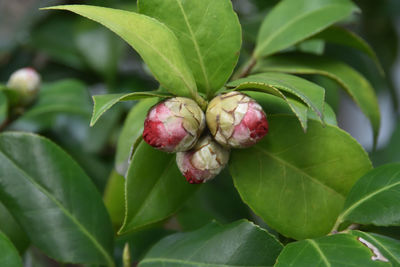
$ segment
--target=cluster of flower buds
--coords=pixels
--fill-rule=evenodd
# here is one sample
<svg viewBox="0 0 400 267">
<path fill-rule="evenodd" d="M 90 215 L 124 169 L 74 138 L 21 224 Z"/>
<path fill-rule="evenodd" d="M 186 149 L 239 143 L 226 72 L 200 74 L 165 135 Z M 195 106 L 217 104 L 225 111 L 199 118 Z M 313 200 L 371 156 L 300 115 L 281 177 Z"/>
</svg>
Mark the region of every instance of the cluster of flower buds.
<svg viewBox="0 0 400 267">
<path fill-rule="evenodd" d="M 233 91 L 216 97 L 210 102 L 205 115 L 197 103 L 190 99 L 181 97 L 177 97 L 166 100 L 151 108 L 144 123 L 143 139 L 150 145 L 162 151 L 176 153 L 176 161 L 179 169 L 190 183 L 203 183 L 217 176 L 229 161 L 230 148 L 244 148 L 253 145 L 263 138 L 268 133 L 268 125 L 265 113 L 257 102 L 242 93 Z M 204 131 L 207 123 L 209 131 Z"/>
<path fill-rule="evenodd" d="M 11 75 L 7 83 L 7 87 L 17 92 L 19 96 L 19 101 L 21 105 L 26 105 L 32 102 L 36 97 L 38 93 L 41 82 L 41 78 L 39 74 L 32 68 L 23 68 L 16 71 Z"/>
</svg>

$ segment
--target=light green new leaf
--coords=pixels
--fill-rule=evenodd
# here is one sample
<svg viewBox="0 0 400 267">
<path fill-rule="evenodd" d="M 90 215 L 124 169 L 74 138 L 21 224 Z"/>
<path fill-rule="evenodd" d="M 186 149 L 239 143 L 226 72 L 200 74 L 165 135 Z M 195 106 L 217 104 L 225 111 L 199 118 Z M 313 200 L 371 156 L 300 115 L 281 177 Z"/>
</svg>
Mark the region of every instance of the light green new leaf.
<svg viewBox="0 0 400 267">
<path fill-rule="evenodd" d="M 166 98 L 174 96 L 170 94 L 157 91 L 150 91 L 148 92 L 137 92 L 129 93 L 115 94 L 111 94 L 97 95 L 93 96 L 94 105 L 92 117 L 91 119 L 90 126 L 93 126 L 103 114 L 113 106 L 119 102 L 124 101 L 140 100 L 141 99 L 158 97 L 156 98 Z"/>
<path fill-rule="evenodd" d="M 358 9 L 351 1 L 347 0 L 283 0 L 269 13 L 262 24 L 261 28 L 258 35 L 254 57 L 259 58 L 270 55 L 293 45 L 321 31 L 331 25 L 348 17 L 350 14 Z"/>
<path fill-rule="evenodd" d="M 359 36 L 352 32 L 344 28 L 336 26 L 332 26 L 323 31 L 318 34 L 313 36 L 312 39 L 321 39 L 327 42 L 347 46 L 356 49 L 364 53 L 372 59 L 380 70 L 382 74 L 384 73 L 382 67 L 376 54 L 369 44 L 363 39 Z"/>
<path fill-rule="evenodd" d="M 133 12 L 95 6 L 79 5 L 66 5 L 47 8 L 48 9 L 67 10 L 88 18 L 102 24 L 117 34 L 132 46 L 141 56 L 160 84 L 170 92 L 177 95 L 196 98 L 197 87 L 192 73 L 186 62 L 182 53 L 180 45 L 174 33 L 162 23 L 150 17 Z"/>
<path fill-rule="evenodd" d="M 284 55 L 274 56 L 259 62 L 254 71 L 259 72 L 271 71 L 282 72 L 297 74 L 314 74 L 326 76 L 339 84 L 350 96 L 360 108 L 370 121 L 374 132 L 374 139 L 376 140 L 379 132 L 380 122 L 380 114 L 379 107 L 376 95 L 370 83 L 358 72 L 342 62 L 324 57 L 298 54 L 288 54 Z"/>
<path fill-rule="evenodd" d="M 144 124 L 145 119 L 150 108 L 157 103 L 158 99 L 154 98 L 146 99 L 139 102 L 133 107 L 126 118 L 117 143 L 117 148 L 115 160 L 115 169 L 120 175 L 125 176 L 127 170 L 129 165 L 128 161 L 130 156 L 133 145 L 140 139 L 141 140 Z"/>
<path fill-rule="evenodd" d="M 223 226 L 213 222 L 193 232 L 175 234 L 167 237 L 158 242 L 147 254 L 139 264 L 139 267 L 189 267 L 196 266 L 219 267 L 223 266 L 228 267 L 246 267 L 250 266 L 265 267 L 273 265 L 283 247 L 276 239 L 265 230 L 245 220 L 242 220 Z"/>
<path fill-rule="evenodd" d="M 105 264 L 109 266 L 114 266 L 112 257 L 113 243 L 113 233 L 110 220 L 99 193 L 93 184 L 81 168 L 62 150 L 58 146 L 46 139 L 33 134 L 10 132 L 0 134 L 0 199 L 27 234 L 33 244 L 49 256 L 62 262 Z"/>
<path fill-rule="evenodd" d="M 359 179 L 350 192 L 347 198 L 342 212 L 338 219 L 338 225 L 342 222 L 346 221 L 363 224 L 372 224 L 380 226 L 400 225 L 400 195 L 400 164 L 388 164 L 375 169 L 371 171 L 361 178 Z"/>
<path fill-rule="evenodd" d="M 205 93 L 209 97 L 213 96 L 213 93 L 221 88 L 229 78 L 237 62 L 241 46 L 241 27 L 238 18 L 234 11 L 230 0 L 205 0 L 195 1 L 173 0 L 139 0 L 138 3 L 140 13 L 153 17 L 166 24 L 175 34 L 179 41 L 188 64 L 192 71 L 200 91 Z"/>
<path fill-rule="evenodd" d="M 126 177 L 127 178 L 125 190 L 126 198 L 126 211 L 124 223 L 119 232 L 121 234 L 137 230 L 143 227 L 160 221 L 167 218 L 178 210 L 184 203 L 199 187 L 199 185 L 193 185 L 188 183 L 180 172 L 176 164 L 175 155 L 166 153 L 158 150 L 154 148 L 143 141 L 135 149 Z"/>
<path fill-rule="evenodd" d="M 282 115 L 269 116 L 270 133 L 260 142 L 249 149 L 232 151 L 230 165 L 230 171 L 236 187 L 245 203 L 272 228 L 285 236 L 297 239 L 301 239 L 325 235 L 331 230 L 343 206 L 346 196 L 357 179 L 372 168 L 371 164 L 366 153 L 358 143 L 347 133 L 334 126 L 327 125 L 325 128 L 316 121 L 310 120 L 307 133 L 302 132 L 294 116 Z"/>
<path fill-rule="evenodd" d="M 330 267 L 343 266 L 383 267 L 386 266 L 392 266 L 386 258 L 375 258 L 377 252 L 374 251 L 369 248 L 356 237 L 349 234 L 337 234 L 315 239 L 309 239 L 291 243 L 285 247 L 279 256 L 275 265 L 275 267 L 279 267 L 294 266 L 299 267 L 322 266 Z"/>
<path fill-rule="evenodd" d="M 400 267 L 400 241 L 389 237 L 373 233 L 369 233 L 358 231 L 350 231 L 350 234 L 354 235 L 364 242 L 366 241 L 376 247 L 383 257 L 389 260 L 393 267 Z M 375 255 L 376 257 L 380 255 Z"/>
<path fill-rule="evenodd" d="M 22 261 L 17 250 L 9 239 L 1 232 L 0 233 L 0 266 L 15 267 L 22 267 Z"/>
<path fill-rule="evenodd" d="M 278 90 L 287 97 L 296 97 L 310 107 L 320 119 L 322 123 L 323 121 L 325 89 L 313 83 L 299 77 L 282 73 L 269 73 L 262 73 L 254 75 L 234 81 L 228 84 L 228 87 L 233 88 L 236 90 L 250 89 L 259 90 L 266 90 L 263 88 L 267 88 L 269 92 L 272 87 Z"/>
</svg>

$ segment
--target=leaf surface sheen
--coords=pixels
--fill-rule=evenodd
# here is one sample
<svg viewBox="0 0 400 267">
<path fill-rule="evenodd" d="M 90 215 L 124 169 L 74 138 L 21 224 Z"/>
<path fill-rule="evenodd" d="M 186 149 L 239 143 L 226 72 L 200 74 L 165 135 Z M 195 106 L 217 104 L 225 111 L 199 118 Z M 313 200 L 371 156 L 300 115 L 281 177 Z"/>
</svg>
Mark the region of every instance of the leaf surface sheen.
<svg viewBox="0 0 400 267">
<path fill-rule="evenodd" d="M 236 187 L 245 203 L 271 227 L 287 237 L 301 239 L 325 235 L 331 230 L 343 206 L 346 196 L 357 179 L 372 168 L 371 164 L 366 153 L 362 148 L 350 135 L 336 127 L 328 125 L 324 128 L 315 121 L 311 120 L 306 134 L 297 126 L 295 117 L 286 115 L 274 115 L 269 117 L 270 131 L 266 137 L 253 147 L 243 150 L 232 150 L 230 165 L 230 171 Z"/>
</svg>

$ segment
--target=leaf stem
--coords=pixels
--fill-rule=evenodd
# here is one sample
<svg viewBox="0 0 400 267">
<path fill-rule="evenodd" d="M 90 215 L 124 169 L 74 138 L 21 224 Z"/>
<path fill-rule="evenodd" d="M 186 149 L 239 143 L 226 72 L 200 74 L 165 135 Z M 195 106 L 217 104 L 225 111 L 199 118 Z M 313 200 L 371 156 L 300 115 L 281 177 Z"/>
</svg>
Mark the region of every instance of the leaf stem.
<svg viewBox="0 0 400 267">
<path fill-rule="evenodd" d="M 256 64 L 257 62 L 257 60 L 253 55 L 248 62 L 244 65 L 233 75 L 231 80 L 235 80 L 246 77 L 249 75 Z"/>
<path fill-rule="evenodd" d="M 129 244 L 130 243 L 126 242 L 124 247 L 123 254 L 123 267 L 130 267 L 131 265 L 131 258 L 130 253 Z"/>
<path fill-rule="evenodd" d="M 204 97 L 202 97 L 197 93 L 195 93 L 194 98 L 194 99 L 203 111 L 206 111 L 208 105 L 207 101 L 202 98 Z"/>
</svg>

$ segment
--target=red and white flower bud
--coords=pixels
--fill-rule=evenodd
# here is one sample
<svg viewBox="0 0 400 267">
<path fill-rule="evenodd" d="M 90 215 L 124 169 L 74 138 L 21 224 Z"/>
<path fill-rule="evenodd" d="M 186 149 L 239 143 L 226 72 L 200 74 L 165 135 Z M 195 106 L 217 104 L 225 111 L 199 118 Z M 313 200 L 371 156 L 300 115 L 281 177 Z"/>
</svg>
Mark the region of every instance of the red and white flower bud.
<svg viewBox="0 0 400 267">
<path fill-rule="evenodd" d="M 14 72 L 10 77 L 7 84 L 8 88 L 15 90 L 19 93 L 22 102 L 26 103 L 32 101 L 37 94 L 41 83 L 41 78 L 39 74 L 32 68 L 23 68 Z"/>
<path fill-rule="evenodd" d="M 207 135 L 200 139 L 193 149 L 186 152 L 180 152 L 176 154 L 176 160 L 178 168 L 185 177 L 189 183 L 196 184 L 203 183 L 213 178 L 220 173 L 228 162 L 230 153 L 231 152 L 214 141 L 211 136 Z"/>
<path fill-rule="evenodd" d="M 195 101 L 188 98 L 176 97 L 164 101 L 151 108 L 144 123 L 143 139 L 150 145 L 160 150 L 167 152 L 177 152 L 186 151 L 192 148 L 196 143 L 205 127 L 205 117 L 204 113 Z"/>
<path fill-rule="evenodd" d="M 208 127 L 215 140 L 222 145 L 235 148 L 242 148 L 252 146 L 263 138 L 268 133 L 268 124 L 266 116 L 262 108 L 257 102 L 246 95 L 238 92 L 233 91 L 216 97 L 209 103 L 206 113 L 206 119 Z"/>
</svg>

